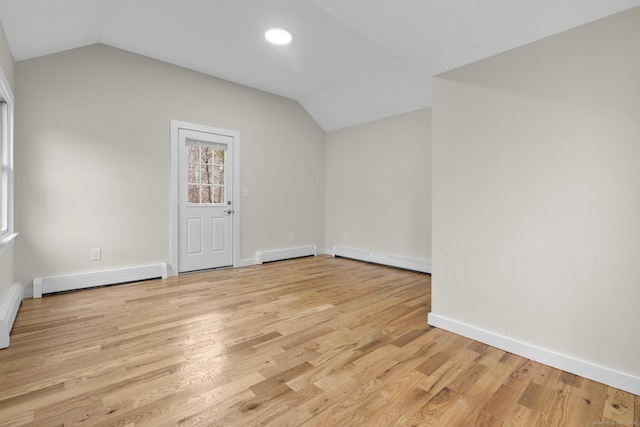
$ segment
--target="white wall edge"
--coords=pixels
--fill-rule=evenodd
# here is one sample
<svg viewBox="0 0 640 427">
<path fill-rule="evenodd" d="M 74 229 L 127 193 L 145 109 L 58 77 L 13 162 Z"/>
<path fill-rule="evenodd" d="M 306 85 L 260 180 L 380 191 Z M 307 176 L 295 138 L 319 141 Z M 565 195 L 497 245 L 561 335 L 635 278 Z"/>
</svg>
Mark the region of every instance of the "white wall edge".
<svg viewBox="0 0 640 427">
<path fill-rule="evenodd" d="M 23 289 L 21 283 L 13 283 L 10 287 L 3 300 L 0 304 L 0 349 L 8 347 L 10 343 L 10 333 L 12 328 L 19 308 L 23 298 Z"/>
<path fill-rule="evenodd" d="M 364 250 L 338 246 L 334 246 L 331 255 L 335 256 L 342 257 L 394 267 L 406 269 L 430 274 L 432 265 L 431 260 L 425 260 L 415 259 L 397 255 Z"/>
<path fill-rule="evenodd" d="M 257 264 L 257 260 L 255 258 L 253 259 L 249 259 L 241 260 L 237 263 L 236 267 L 244 267 L 253 266 Z"/>
<path fill-rule="evenodd" d="M 492 346 L 543 364 L 631 393 L 640 396 L 640 378 L 632 375 L 585 361 L 547 349 L 476 327 L 432 313 L 428 313 L 428 324 Z"/>
</svg>

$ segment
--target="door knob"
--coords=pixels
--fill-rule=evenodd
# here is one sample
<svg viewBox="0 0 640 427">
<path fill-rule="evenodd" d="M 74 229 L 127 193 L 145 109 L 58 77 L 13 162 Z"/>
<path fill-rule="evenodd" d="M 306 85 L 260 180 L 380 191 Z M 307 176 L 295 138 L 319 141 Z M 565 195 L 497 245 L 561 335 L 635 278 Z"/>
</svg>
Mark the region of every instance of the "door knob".
<svg viewBox="0 0 640 427">
<path fill-rule="evenodd" d="M 224 211 L 225 214 L 229 216 L 230 215 L 235 212 L 231 209 L 228 210 Z"/>
</svg>

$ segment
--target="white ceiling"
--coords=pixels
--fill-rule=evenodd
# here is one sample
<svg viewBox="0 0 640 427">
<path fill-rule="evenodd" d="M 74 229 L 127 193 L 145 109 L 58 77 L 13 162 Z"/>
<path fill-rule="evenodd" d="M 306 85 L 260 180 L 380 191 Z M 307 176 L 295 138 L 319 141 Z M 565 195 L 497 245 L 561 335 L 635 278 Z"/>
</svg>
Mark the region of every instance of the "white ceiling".
<svg viewBox="0 0 640 427">
<path fill-rule="evenodd" d="M 0 18 L 15 60 L 19 61 L 90 44 L 102 43 L 297 100 L 322 127 L 328 131 L 429 106 L 431 102 L 431 76 L 638 5 L 640 0 L 0 0 Z M 262 34 L 271 27 L 283 27 L 293 34 L 293 42 L 286 46 L 268 45 Z"/>
</svg>

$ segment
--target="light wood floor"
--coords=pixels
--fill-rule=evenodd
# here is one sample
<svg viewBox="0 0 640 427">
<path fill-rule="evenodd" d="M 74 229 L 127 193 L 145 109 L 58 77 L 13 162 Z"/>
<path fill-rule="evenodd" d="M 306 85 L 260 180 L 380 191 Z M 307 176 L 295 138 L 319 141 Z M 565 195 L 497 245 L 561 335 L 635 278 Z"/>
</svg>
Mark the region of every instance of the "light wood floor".
<svg viewBox="0 0 640 427">
<path fill-rule="evenodd" d="M 10 348 L 0 351 L 0 426 L 110 425 L 115 426 L 257 426 L 407 426 L 420 425 L 447 426 L 623 426 L 640 425 L 640 398 L 426 325 L 426 315 L 430 308 L 430 275 L 321 256 L 237 269 L 232 269 L 58 295 L 24 301 L 14 325 Z"/>
</svg>

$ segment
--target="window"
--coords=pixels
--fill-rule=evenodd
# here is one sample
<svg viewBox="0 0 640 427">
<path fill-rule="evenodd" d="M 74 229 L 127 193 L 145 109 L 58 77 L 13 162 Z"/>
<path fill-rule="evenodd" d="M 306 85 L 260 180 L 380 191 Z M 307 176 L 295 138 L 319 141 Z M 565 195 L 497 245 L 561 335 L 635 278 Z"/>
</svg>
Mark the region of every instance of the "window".
<svg viewBox="0 0 640 427">
<path fill-rule="evenodd" d="M 7 135 L 7 104 L 3 99 L 0 102 L 0 196 L 1 200 L 0 205 L 0 237 L 9 233 L 9 191 L 12 172 L 11 164 L 10 147 Z"/>
<path fill-rule="evenodd" d="M 189 140 L 188 138 L 187 142 L 188 156 L 187 154 L 188 170 L 188 204 L 223 204 L 225 200 L 225 149 L 217 144 L 210 144 L 205 142 Z"/>
<path fill-rule="evenodd" d="M 12 112 L 13 114 L 12 96 L 9 87 L 3 74 L 0 69 L 0 253 L 12 241 L 15 236 L 13 228 L 13 180 L 14 176 L 13 163 L 13 151 Z"/>
</svg>

